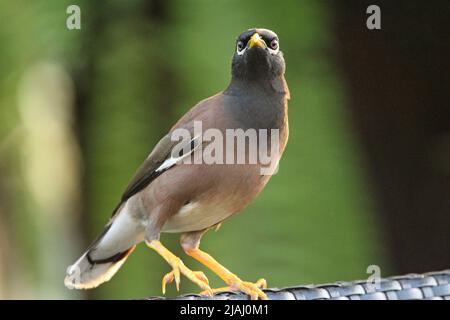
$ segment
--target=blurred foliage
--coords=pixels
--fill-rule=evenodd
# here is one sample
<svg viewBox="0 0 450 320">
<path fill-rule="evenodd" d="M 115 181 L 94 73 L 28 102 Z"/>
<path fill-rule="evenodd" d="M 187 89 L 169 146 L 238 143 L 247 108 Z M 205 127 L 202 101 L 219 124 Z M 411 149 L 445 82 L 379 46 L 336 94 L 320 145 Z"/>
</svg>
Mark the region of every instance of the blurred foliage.
<svg viewBox="0 0 450 320">
<path fill-rule="evenodd" d="M 225 88 L 228 82 L 235 37 L 244 30 L 256 26 L 272 29 L 278 33 L 287 64 L 286 76 L 291 92 L 289 108 L 290 140 L 279 170 L 259 197 L 240 214 L 226 222 L 217 233 L 210 232 L 203 238 L 202 247 L 246 281 L 265 276 L 270 286 L 283 286 L 368 277 L 365 270 L 370 263 L 379 265 L 388 273 L 383 254 L 382 236 L 371 203 L 371 192 L 365 181 L 364 162 L 346 115 L 346 88 L 333 57 L 334 42 L 330 35 L 334 7 L 318 1 L 209 1 L 203 0 L 175 1 L 76 1 L 82 12 L 82 29 L 69 31 L 65 28 L 66 7 L 74 1 L 39 1 L 0 2 L 0 5 L 0 146 L 0 197 L 7 200 L 0 207 L 0 229 L 6 229 L 9 241 L 0 243 L 1 250 L 12 254 L 0 261 L 0 294 L 4 297 L 53 298 L 80 298 L 81 294 L 64 289 L 63 282 L 65 268 L 78 257 L 107 221 L 129 179 L 154 145 L 174 121 L 198 101 Z M 25 72 L 34 65 L 48 61 L 64 69 L 71 77 L 75 88 L 71 127 L 81 149 L 80 191 L 83 200 L 77 209 L 59 212 L 58 218 L 76 239 L 63 257 L 57 252 L 42 255 L 47 246 L 39 244 L 39 237 L 46 233 L 48 241 L 63 246 L 67 241 L 64 233 L 54 232 L 55 222 L 38 210 L 24 178 L 22 121 L 18 107 L 18 87 Z M 170 267 L 158 256 L 141 244 L 112 280 L 89 293 L 89 298 L 133 298 L 160 294 L 161 277 Z M 177 235 L 163 235 L 161 239 L 193 269 L 205 269 L 180 251 Z M 60 266 L 50 286 L 40 267 L 44 258 Z M 197 290 L 183 278 L 182 292 Z M 213 286 L 223 286 L 218 278 L 207 271 Z M 49 176 L 42 186 L 51 185 L 53 178 Z M 168 295 L 177 294 L 171 286 Z"/>
</svg>

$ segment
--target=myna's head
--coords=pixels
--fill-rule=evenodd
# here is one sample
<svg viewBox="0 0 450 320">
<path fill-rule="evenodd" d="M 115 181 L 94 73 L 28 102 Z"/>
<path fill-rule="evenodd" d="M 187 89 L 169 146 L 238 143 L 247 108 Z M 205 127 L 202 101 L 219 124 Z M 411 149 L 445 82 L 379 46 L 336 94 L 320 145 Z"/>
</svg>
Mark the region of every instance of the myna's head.
<svg viewBox="0 0 450 320">
<path fill-rule="evenodd" d="M 239 36 L 236 41 L 236 47 L 232 62 L 232 75 L 237 78 L 244 79 L 248 79 L 273 78 L 284 74 L 285 68 L 285 64 L 282 52 L 280 50 L 278 37 L 273 31 L 266 29 L 254 28 L 246 31 Z"/>
</svg>

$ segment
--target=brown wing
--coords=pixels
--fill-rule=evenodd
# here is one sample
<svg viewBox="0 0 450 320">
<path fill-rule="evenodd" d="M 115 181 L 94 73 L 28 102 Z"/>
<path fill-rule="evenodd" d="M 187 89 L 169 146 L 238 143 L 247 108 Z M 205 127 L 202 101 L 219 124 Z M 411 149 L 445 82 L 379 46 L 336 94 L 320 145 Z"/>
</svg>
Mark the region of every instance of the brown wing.
<svg viewBox="0 0 450 320">
<path fill-rule="evenodd" d="M 211 108 L 212 101 L 220 95 L 219 94 L 202 101 L 191 109 L 173 126 L 169 133 L 160 140 L 151 153 L 144 162 L 138 169 L 122 195 L 121 200 L 113 212 L 113 216 L 123 203 L 128 199 L 143 189 L 164 172 L 170 169 L 170 167 L 166 168 L 163 170 L 158 170 L 163 163 L 170 158 L 173 149 L 180 141 L 172 141 L 171 134 L 175 128 L 183 128 L 188 130 L 193 138 L 193 129 L 194 131 L 193 121 L 198 118 L 202 118 L 202 114 L 205 114 L 207 110 Z M 191 151 L 197 145 L 193 144 L 190 144 Z"/>
<path fill-rule="evenodd" d="M 132 196 L 143 189 L 150 183 L 158 176 L 164 172 L 164 170 L 158 171 L 157 170 L 163 163 L 166 160 L 170 157 L 172 148 L 178 142 L 170 140 L 170 133 L 161 139 L 155 147 L 151 153 L 143 163 L 138 169 L 122 195 L 121 202 L 124 202 Z"/>
<path fill-rule="evenodd" d="M 113 217 L 123 203 L 135 194 L 143 189 L 161 174 L 165 171 L 156 171 L 170 156 L 172 148 L 177 142 L 170 139 L 170 133 L 161 139 L 147 158 L 141 165 L 136 172 L 123 193 L 120 201 L 112 212 Z"/>
</svg>

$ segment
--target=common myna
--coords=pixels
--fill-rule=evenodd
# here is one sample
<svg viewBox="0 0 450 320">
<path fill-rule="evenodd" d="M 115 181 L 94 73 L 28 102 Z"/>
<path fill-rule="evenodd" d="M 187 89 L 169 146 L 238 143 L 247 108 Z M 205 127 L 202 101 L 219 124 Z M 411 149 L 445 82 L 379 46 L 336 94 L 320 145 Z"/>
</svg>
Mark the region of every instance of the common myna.
<svg viewBox="0 0 450 320">
<path fill-rule="evenodd" d="M 268 299 L 262 289 L 266 287 L 265 279 L 253 283 L 243 281 L 220 264 L 208 254 L 199 249 L 200 239 L 205 232 L 215 227 L 248 205 L 262 190 L 273 173 L 284 150 L 288 139 L 288 123 L 287 104 L 289 92 L 284 76 L 285 64 L 277 35 L 271 30 L 254 28 L 244 32 L 237 38 L 235 50 L 232 60 L 232 76 L 229 86 L 223 91 L 200 102 L 184 115 L 159 142 L 138 170 L 126 189 L 103 232 L 74 264 L 68 268 L 65 284 L 68 288 L 85 289 L 93 288 L 110 279 L 125 261 L 137 244 L 143 241 L 164 258 L 173 270 L 163 277 L 162 284 L 164 294 L 166 284 L 175 281 L 178 290 L 181 273 L 200 287 L 205 295 L 226 290 L 242 291 L 254 299 Z M 199 261 L 223 279 L 227 287 L 212 290 L 205 275 L 199 271 L 192 271 L 159 241 L 161 232 L 181 233 L 181 245 L 186 254 Z"/>
</svg>

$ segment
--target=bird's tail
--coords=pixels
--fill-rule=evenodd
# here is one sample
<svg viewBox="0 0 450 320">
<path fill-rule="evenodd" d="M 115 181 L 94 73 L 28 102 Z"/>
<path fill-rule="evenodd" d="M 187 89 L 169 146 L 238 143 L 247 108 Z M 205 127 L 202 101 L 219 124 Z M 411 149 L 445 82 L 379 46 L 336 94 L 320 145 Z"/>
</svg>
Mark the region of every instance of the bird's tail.
<svg viewBox="0 0 450 320">
<path fill-rule="evenodd" d="M 135 246 L 133 246 L 126 251 L 118 254 L 117 256 L 107 262 L 102 262 L 92 261 L 89 257 L 89 250 L 74 264 L 68 268 L 66 277 L 64 282 L 67 288 L 72 289 L 89 289 L 94 288 L 105 282 L 109 281 L 112 277 L 126 260 L 130 253 L 134 250 Z"/>
<path fill-rule="evenodd" d="M 66 286 L 71 289 L 89 289 L 94 288 L 111 279 L 134 249 L 137 243 L 143 241 L 144 228 L 142 224 L 127 214 L 127 210 L 120 210 L 105 228 L 103 232 L 77 261 L 67 269 L 67 274 L 64 282 Z"/>
</svg>

